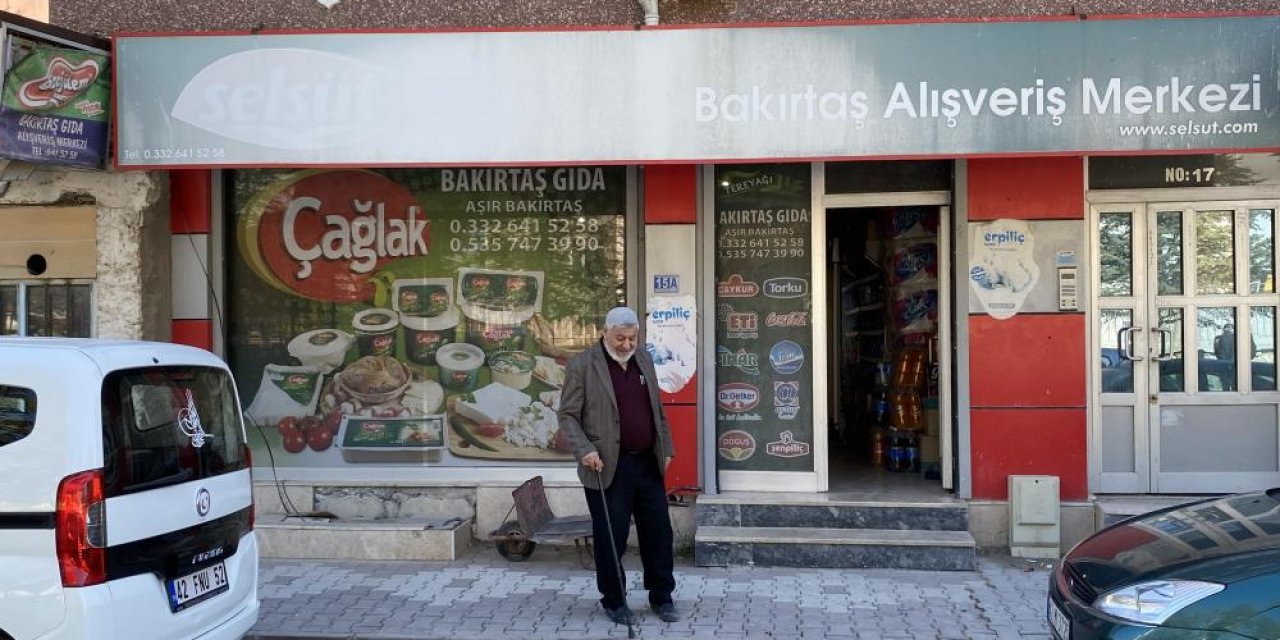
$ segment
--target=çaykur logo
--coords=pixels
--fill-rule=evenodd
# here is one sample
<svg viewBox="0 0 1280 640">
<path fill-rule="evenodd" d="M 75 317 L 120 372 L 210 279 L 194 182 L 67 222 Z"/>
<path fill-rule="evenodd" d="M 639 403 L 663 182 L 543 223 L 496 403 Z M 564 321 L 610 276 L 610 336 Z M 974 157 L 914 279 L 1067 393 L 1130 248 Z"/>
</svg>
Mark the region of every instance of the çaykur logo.
<svg viewBox="0 0 1280 640">
<path fill-rule="evenodd" d="M 429 220 L 414 196 L 404 187 L 377 173 L 362 170 L 310 171 L 296 173 L 254 195 L 239 220 L 237 237 L 244 257 L 258 277 L 277 289 L 320 301 L 349 302 L 371 299 L 374 291 L 373 273 L 394 259 L 428 255 L 431 247 Z"/>
<path fill-rule="evenodd" d="M 44 76 L 21 83 L 16 94 L 18 101 L 27 108 L 41 110 L 60 108 L 89 89 L 102 71 L 99 64 L 95 59 L 86 59 L 76 65 L 61 56 L 55 56 L 49 60 L 48 66 Z"/>
</svg>

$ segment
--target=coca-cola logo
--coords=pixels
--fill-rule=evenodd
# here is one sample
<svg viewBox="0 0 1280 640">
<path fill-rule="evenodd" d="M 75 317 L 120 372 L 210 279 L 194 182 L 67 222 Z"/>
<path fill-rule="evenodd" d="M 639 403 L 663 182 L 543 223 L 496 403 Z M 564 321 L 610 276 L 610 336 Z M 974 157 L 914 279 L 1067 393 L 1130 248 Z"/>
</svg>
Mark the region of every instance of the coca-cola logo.
<svg viewBox="0 0 1280 640">
<path fill-rule="evenodd" d="M 759 292 L 761 287 L 757 283 L 745 280 L 740 274 L 732 274 L 724 281 L 717 282 L 717 293 L 718 297 L 755 297 Z"/>
<path fill-rule="evenodd" d="M 731 430 L 725 432 L 718 438 L 717 447 L 719 455 L 729 461 L 740 462 L 750 458 L 756 451 L 756 441 L 749 433 L 739 430 Z"/>
<path fill-rule="evenodd" d="M 27 108 L 39 110 L 58 108 L 87 91 L 98 77 L 101 71 L 99 64 L 95 59 L 87 59 L 75 65 L 62 56 L 55 56 L 50 60 L 44 76 L 22 83 L 17 92 L 17 97 L 20 103 Z"/>
<path fill-rule="evenodd" d="M 766 325 L 769 327 L 804 327 L 808 326 L 809 311 L 795 311 L 787 313 L 782 313 L 770 312 L 766 319 Z"/>
<path fill-rule="evenodd" d="M 411 192 L 384 176 L 366 170 L 303 171 L 257 194 L 239 220 L 239 239 L 244 256 L 256 274 L 270 285 L 316 300 L 338 302 L 365 301 L 373 296 L 372 274 L 390 261 L 406 257 L 428 255 L 430 248 L 429 220 Z"/>
<path fill-rule="evenodd" d="M 744 383 L 731 383 L 722 385 L 717 389 L 717 404 L 722 410 L 738 413 L 746 412 L 756 407 L 759 401 L 760 393 L 757 387 Z"/>
</svg>

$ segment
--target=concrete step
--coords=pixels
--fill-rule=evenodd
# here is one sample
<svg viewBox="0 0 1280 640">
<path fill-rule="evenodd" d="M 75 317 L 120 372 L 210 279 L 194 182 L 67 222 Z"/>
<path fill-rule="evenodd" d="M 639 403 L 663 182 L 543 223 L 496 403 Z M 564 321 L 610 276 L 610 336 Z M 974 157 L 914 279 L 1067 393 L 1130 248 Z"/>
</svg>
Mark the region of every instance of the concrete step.
<svg viewBox="0 0 1280 640">
<path fill-rule="evenodd" d="M 967 504 L 955 501 L 915 502 L 844 500 L 818 494 L 790 498 L 729 496 L 721 495 L 699 496 L 696 507 L 698 527 L 769 527 L 948 531 L 969 531 L 969 514 Z"/>
<path fill-rule="evenodd" d="M 297 517 L 280 514 L 264 514 L 257 517 L 255 527 L 261 555 L 271 558 L 365 560 L 456 560 L 469 545 L 472 537 L 470 519 L 458 518 L 439 520 L 420 518 L 386 519 Z"/>
<path fill-rule="evenodd" d="M 823 568 L 892 568 L 934 570 L 974 570 L 976 565 L 976 543 L 968 531 L 942 531 L 822 528 L 700 526 L 695 537 L 695 562 L 700 566 L 765 566 Z"/>
<path fill-rule="evenodd" d="M 1111 495 L 1107 496 L 1098 496 L 1095 501 L 1096 524 L 1098 529 L 1106 527 L 1133 516 L 1205 499 L 1207 496 L 1147 495 Z"/>
</svg>

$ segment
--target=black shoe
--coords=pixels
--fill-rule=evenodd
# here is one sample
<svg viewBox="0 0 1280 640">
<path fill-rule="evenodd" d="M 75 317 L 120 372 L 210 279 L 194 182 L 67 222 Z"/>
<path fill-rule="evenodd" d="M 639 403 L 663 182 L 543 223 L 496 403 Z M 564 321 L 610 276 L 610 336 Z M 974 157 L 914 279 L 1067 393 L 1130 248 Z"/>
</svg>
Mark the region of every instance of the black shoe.
<svg viewBox="0 0 1280 640">
<path fill-rule="evenodd" d="M 613 623 L 621 625 L 626 624 L 633 624 L 635 620 L 634 614 L 626 604 L 620 606 L 612 609 L 604 607 L 606 615 Z"/>
<path fill-rule="evenodd" d="M 651 605 L 652 609 L 663 622 L 670 623 L 679 622 L 680 616 L 673 602 L 667 602 L 655 607 Z"/>
</svg>

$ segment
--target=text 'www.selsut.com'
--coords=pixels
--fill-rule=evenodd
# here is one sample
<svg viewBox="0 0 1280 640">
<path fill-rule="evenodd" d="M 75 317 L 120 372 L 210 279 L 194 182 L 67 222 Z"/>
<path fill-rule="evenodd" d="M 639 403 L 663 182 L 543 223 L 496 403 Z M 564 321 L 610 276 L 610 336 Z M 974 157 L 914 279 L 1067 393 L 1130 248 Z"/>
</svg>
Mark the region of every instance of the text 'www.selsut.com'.
<svg viewBox="0 0 1280 640">
<path fill-rule="evenodd" d="M 1191 120 L 1185 123 L 1177 124 L 1147 125 L 1123 125 L 1118 127 L 1119 135 L 1124 136 L 1180 136 L 1253 134 L 1259 132 L 1259 124 L 1255 122 L 1233 123 L 1213 122 L 1207 123 Z"/>
</svg>

